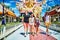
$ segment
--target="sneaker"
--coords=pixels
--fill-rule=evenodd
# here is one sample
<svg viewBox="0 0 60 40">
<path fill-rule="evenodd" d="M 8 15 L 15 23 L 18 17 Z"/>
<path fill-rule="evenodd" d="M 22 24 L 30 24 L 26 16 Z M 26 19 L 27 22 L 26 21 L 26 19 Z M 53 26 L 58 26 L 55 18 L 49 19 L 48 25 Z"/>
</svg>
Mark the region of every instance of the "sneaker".
<svg viewBox="0 0 60 40">
<path fill-rule="evenodd" d="M 33 31 L 32 35 L 34 36 L 35 34 Z"/>
<path fill-rule="evenodd" d="M 30 34 L 33 34 L 33 32 L 30 32 Z"/>
<path fill-rule="evenodd" d="M 31 35 L 34 36 L 34 34 Z"/>
<path fill-rule="evenodd" d="M 26 34 L 24 34 L 24 37 L 26 37 Z"/>
<path fill-rule="evenodd" d="M 50 36 L 48 35 L 50 34 L 46 33 L 47 36 Z"/>
</svg>

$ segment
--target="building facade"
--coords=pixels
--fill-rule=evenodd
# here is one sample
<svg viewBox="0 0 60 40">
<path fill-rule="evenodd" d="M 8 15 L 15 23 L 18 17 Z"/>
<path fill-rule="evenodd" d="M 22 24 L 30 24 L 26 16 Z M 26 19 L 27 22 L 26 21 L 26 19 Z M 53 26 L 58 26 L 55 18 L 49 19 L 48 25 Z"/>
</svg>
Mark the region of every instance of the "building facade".
<svg viewBox="0 0 60 40">
<path fill-rule="evenodd" d="M 9 23 L 14 21 L 15 18 L 16 20 L 16 15 L 10 10 L 8 8 L 4 7 L 4 15 L 5 23 Z M 3 8 L 3 7 L 0 3 L 0 24 L 2 20 Z"/>
<path fill-rule="evenodd" d="M 60 22 L 60 6 L 58 6 L 54 8 L 50 11 L 46 12 L 44 16 L 45 18 L 46 14 L 47 13 L 51 16 L 51 22 Z"/>
</svg>

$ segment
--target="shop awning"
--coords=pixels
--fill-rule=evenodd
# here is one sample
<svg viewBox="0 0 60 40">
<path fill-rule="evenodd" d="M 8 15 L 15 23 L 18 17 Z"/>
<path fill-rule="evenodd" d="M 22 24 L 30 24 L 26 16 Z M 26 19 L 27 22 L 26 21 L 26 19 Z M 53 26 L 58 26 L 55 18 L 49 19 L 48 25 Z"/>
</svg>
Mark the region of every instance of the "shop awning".
<svg viewBox="0 0 60 40">
<path fill-rule="evenodd" d="M 2 13 L 3 12 L 0 12 L 0 16 Z"/>
<path fill-rule="evenodd" d="M 12 11 L 8 11 L 8 15 L 12 16 L 16 16 Z"/>
<path fill-rule="evenodd" d="M 54 10 L 48 13 L 51 15 L 53 15 L 57 13 L 56 10 Z"/>
</svg>

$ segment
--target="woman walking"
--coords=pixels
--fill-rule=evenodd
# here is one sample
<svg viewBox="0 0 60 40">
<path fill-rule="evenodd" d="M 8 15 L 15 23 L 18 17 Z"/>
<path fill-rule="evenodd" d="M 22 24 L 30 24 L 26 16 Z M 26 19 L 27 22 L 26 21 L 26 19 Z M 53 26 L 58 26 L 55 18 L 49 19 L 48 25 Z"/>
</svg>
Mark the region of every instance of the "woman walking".
<svg viewBox="0 0 60 40">
<path fill-rule="evenodd" d="M 31 14 L 29 20 L 30 29 L 30 33 L 34 35 L 34 14 Z"/>
<path fill-rule="evenodd" d="M 36 34 L 38 34 L 38 31 L 40 23 L 39 15 L 37 13 L 35 20 L 35 22 Z"/>
<path fill-rule="evenodd" d="M 24 27 L 24 32 L 25 32 L 24 36 L 26 37 L 27 33 L 28 35 L 28 31 L 29 21 L 29 17 L 30 17 L 27 12 L 28 11 L 26 11 L 22 21 L 23 21 Z"/>
<path fill-rule="evenodd" d="M 50 18 L 50 14 L 49 16 L 48 12 L 45 18 L 45 22 L 46 30 L 46 34 L 48 34 L 48 29 L 51 23 Z"/>
</svg>

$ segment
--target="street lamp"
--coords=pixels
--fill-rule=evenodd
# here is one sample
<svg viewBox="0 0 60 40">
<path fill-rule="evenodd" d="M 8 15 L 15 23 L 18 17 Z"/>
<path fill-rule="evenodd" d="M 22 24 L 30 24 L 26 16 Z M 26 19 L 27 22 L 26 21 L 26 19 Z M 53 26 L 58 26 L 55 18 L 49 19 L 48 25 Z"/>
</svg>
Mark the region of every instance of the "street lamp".
<svg viewBox="0 0 60 40">
<path fill-rule="evenodd" d="M 2 18 L 2 25 L 5 25 L 5 20 L 4 9 L 4 0 L 3 0 L 3 4 L 1 5 L 3 5 L 3 9 Z"/>
<path fill-rule="evenodd" d="M 3 1 L 3 12 L 2 16 L 4 16 L 4 0 Z"/>
</svg>

